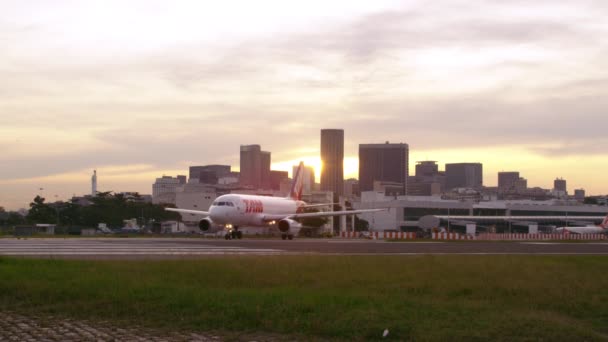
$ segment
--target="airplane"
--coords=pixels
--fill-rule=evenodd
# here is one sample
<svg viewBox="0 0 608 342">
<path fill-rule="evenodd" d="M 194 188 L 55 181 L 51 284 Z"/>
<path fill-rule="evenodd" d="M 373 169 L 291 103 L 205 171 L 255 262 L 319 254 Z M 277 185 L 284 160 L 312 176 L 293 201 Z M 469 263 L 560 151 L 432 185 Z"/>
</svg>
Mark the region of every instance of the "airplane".
<svg viewBox="0 0 608 342">
<path fill-rule="evenodd" d="M 556 232 L 561 233 L 589 234 L 593 234 L 608 233 L 608 214 L 604 219 L 600 225 L 596 226 L 572 227 L 568 227 L 568 226 L 556 228 Z"/>
<path fill-rule="evenodd" d="M 301 223 L 295 220 L 302 218 L 340 216 L 383 211 L 387 209 L 371 209 L 318 212 L 303 213 L 303 209 L 333 205 L 333 203 L 319 204 L 308 204 L 301 200 L 303 185 L 303 162 L 299 163 L 289 196 L 285 198 L 265 196 L 234 194 L 228 194 L 220 196 L 213 202 L 208 211 L 173 208 L 164 208 L 167 210 L 182 213 L 197 214 L 205 217 L 199 221 L 198 226 L 201 231 L 207 231 L 212 228 L 223 228 L 229 231 L 225 234 L 225 239 L 242 239 L 242 232 L 238 230 L 240 226 L 255 227 L 265 227 L 275 224 L 280 231 L 283 240 L 292 240 L 302 227 Z"/>
</svg>

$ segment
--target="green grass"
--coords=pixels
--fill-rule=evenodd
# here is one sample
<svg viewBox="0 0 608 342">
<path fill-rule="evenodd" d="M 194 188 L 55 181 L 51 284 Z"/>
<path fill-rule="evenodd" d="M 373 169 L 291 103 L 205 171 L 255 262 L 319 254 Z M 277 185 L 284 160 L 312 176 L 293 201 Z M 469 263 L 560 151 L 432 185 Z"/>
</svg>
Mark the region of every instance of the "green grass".
<svg viewBox="0 0 608 342">
<path fill-rule="evenodd" d="M 379 339 L 385 327 L 390 330 L 389 340 L 500 340 L 608 340 L 608 257 L 594 256 L 334 256 L 280 256 L 276 257 L 237 257 L 163 261 L 85 261 L 0 258 L 0 309 L 30 314 L 114 321 L 118 325 L 137 324 L 158 329 L 255 333 L 276 333 L 305 340 L 316 339 L 361 340 Z"/>
</svg>

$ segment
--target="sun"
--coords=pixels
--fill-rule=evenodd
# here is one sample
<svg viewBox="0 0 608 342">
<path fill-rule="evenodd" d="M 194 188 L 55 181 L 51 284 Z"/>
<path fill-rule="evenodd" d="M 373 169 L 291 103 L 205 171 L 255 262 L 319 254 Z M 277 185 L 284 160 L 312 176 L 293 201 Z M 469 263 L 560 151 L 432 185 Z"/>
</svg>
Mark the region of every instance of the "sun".
<svg viewBox="0 0 608 342">
<path fill-rule="evenodd" d="M 321 173 L 322 169 L 322 164 L 321 160 L 319 156 L 306 156 L 308 157 L 303 157 L 286 161 L 278 162 L 272 164 L 272 169 L 275 170 L 288 171 L 290 177 L 293 177 L 293 166 L 298 166 L 300 161 L 304 162 L 304 165 L 313 167 L 315 174 L 315 182 L 318 183 L 320 182 Z M 358 157 L 345 157 L 344 162 L 344 178 L 356 178 L 358 175 Z"/>
</svg>

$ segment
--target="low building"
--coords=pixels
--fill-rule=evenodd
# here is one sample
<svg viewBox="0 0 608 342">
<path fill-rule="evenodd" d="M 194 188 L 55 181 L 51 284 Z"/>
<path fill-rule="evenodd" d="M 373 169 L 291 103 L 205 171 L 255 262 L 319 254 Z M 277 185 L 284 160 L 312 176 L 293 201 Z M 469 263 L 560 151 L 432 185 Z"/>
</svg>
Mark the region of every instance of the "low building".
<svg viewBox="0 0 608 342">
<path fill-rule="evenodd" d="M 186 184 L 186 176 L 178 175 L 177 177 L 165 176 L 160 177 L 162 178 L 157 178 L 155 182 L 152 187 L 154 192 L 152 194 L 154 203 L 168 203 L 166 202 L 159 201 L 159 199 L 162 195 L 167 193 L 171 194 L 175 194 L 182 187 Z"/>
<path fill-rule="evenodd" d="M 484 201 L 480 202 L 443 199 L 435 196 L 422 197 L 418 196 L 401 196 L 396 198 L 373 192 L 363 192 L 360 202 L 352 203 L 356 209 L 388 208 L 388 211 L 358 215 L 370 223 L 370 230 L 382 231 L 387 230 L 410 231 L 421 230 L 420 219 L 428 215 L 455 216 L 557 216 L 572 217 L 572 222 L 578 222 L 576 217 L 587 216 L 602 217 L 606 215 L 606 207 L 583 205 L 575 201 L 550 200 L 546 201 L 519 200 L 511 201 Z M 478 231 L 492 229 L 497 232 L 516 231 L 526 232 L 529 225 L 510 224 L 504 220 L 497 220 L 493 222 L 489 222 L 477 227 Z M 538 222 L 539 230 L 548 229 L 555 226 L 564 224 L 564 222 L 545 220 Z M 457 221 L 455 229 L 464 231 L 465 226 L 459 226 Z M 595 222 L 585 222 L 585 224 L 592 224 Z M 445 221 L 441 225 L 448 225 Z"/>
</svg>

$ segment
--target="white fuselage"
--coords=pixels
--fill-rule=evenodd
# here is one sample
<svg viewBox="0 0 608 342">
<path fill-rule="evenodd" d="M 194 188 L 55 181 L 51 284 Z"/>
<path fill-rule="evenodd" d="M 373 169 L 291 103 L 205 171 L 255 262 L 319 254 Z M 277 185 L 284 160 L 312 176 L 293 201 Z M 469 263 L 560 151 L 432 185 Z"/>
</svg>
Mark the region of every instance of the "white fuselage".
<svg viewBox="0 0 608 342">
<path fill-rule="evenodd" d="M 268 226 L 270 222 L 263 220 L 266 215 L 283 215 L 295 214 L 300 206 L 305 205 L 305 202 L 284 198 L 250 195 L 228 194 L 217 198 L 209 208 L 209 218 L 216 224 L 223 225 L 260 227 L 258 226 Z"/>
</svg>

